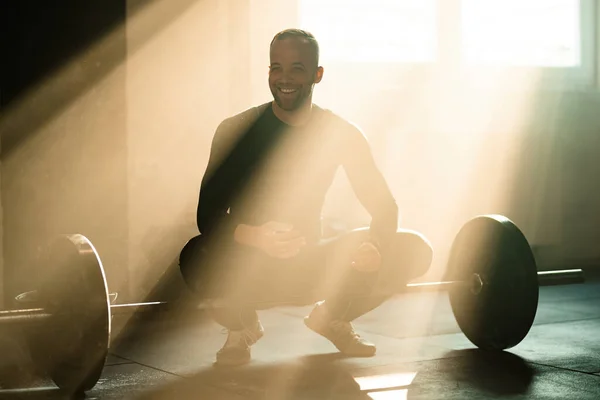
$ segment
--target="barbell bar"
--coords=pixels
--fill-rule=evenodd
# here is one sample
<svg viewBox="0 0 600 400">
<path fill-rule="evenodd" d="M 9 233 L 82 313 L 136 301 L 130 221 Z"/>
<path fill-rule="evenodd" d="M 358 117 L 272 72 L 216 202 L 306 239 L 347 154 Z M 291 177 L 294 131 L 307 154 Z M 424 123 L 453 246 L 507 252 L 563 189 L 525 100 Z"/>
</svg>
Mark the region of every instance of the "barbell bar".
<svg viewBox="0 0 600 400">
<path fill-rule="evenodd" d="M 579 284 L 585 282 L 585 276 L 582 269 L 565 269 L 561 270 L 541 271 L 537 272 L 539 286 L 547 286 L 562 285 Z M 420 289 L 425 290 L 429 289 L 437 291 L 446 290 L 453 285 L 461 284 L 466 285 L 472 284 L 477 287 L 482 287 L 481 277 L 477 274 L 474 274 L 472 278 L 476 282 L 470 281 L 441 281 L 433 282 L 409 283 L 405 286 L 409 292 L 412 289 L 416 291 Z"/>
<path fill-rule="evenodd" d="M 39 289 L 32 291 L 44 307 L 0 311 L 0 331 L 6 327 L 15 327 L 22 330 L 29 340 L 31 352 L 59 387 L 71 393 L 81 393 L 92 389 L 100 378 L 108 352 L 110 340 L 112 315 L 144 311 L 171 306 L 168 302 L 146 302 L 123 304 L 111 304 L 104 270 L 100 256 L 89 239 L 80 234 L 61 235 L 48 249 L 44 263 L 45 276 Z M 533 324 L 538 302 L 539 286 L 581 283 L 585 281 L 583 271 L 579 269 L 538 272 L 531 249 L 525 237 L 513 222 L 501 215 L 484 215 L 473 218 L 462 227 L 452 245 L 448 265 L 448 279 L 439 282 L 411 283 L 406 285 L 406 291 L 429 289 L 448 290 L 451 306 L 460 328 L 470 341 L 481 349 L 502 350 L 512 347 L 522 341 Z M 261 307 L 301 304 L 307 302 L 293 299 L 289 301 L 260 302 Z M 202 301 L 197 308 L 205 308 L 216 304 L 211 301 Z"/>
<path fill-rule="evenodd" d="M 481 278 L 478 274 L 474 274 L 471 281 L 445 281 L 410 283 L 406 284 L 402 293 L 406 293 L 424 291 L 446 291 L 452 286 L 467 286 L 473 291 L 481 291 L 484 284 Z M 546 286 L 580 284 L 585 282 L 585 276 L 582 269 L 563 269 L 565 270 L 541 271 L 537 272 L 539 287 Z M 172 303 L 164 301 L 155 301 L 153 302 L 146 302 L 115 304 L 111 304 L 110 308 L 113 315 L 127 314 L 141 312 L 155 312 L 161 307 L 167 310 L 172 306 L 177 306 Z M 262 307 L 306 304 L 306 297 L 295 299 L 266 302 L 264 301 L 259 303 Z M 219 303 L 212 301 L 200 302 L 193 308 L 200 310 L 213 307 Z M 221 305 L 227 305 L 226 301 Z"/>
<path fill-rule="evenodd" d="M 0 326 L 4 326 L 13 324 L 17 325 L 40 322 L 52 318 L 53 314 L 49 313 L 43 308 L 32 308 L 28 309 L 24 309 L 0 311 Z M 563 270 L 543 271 L 537 272 L 539 286 L 545 286 L 579 284 L 584 283 L 585 279 L 584 273 L 582 269 L 567 269 Z M 472 281 L 438 281 L 432 282 L 410 283 L 406 284 L 406 292 L 417 291 L 442 291 L 446 290 L 453 285 L 461 285 L 470 287 L 472 291 L 479 292 L 483 288 L 483 283 L 479 275 L 475 274 Z M 140 302 L 134 303 L 112 304 L 110 306 L 111 315 L 129 314 L 139 312 L 155 312 L 158 308 L 163 307 L 167 308 L 174 303 L 163 301 L 155 301 L 153 302 Z M 270 305 L 279 306 L 288 304 L 292 305 L 306 302 L 300 299 L 298 300 L 289 300 L 289 304 L 284 300 L 270 302 L 272 303 L 261 302 L 260 305 Z M 194 308 L 200 310 L 215 306 L 215 302 L 200 302 Z M 29 294 L 35 296 L 34 292 L 20 294 L 17 298 Z"/>
<path fill-rule="evenodd" d="M 20 327 L 27 324 L 41 323 L 46 320 L 51 319 L 54 315 L 43 308 L 32 308 L 28 309 L 8 310 L 0 311 L 0 326 L 16 325 Z M 539 286 L 545 286 L 579 284 L 585 282 L 583 269 L 564 269 L 566 270 L 542 271 L 537 272 Z M 471 281 L 444 281 L 413 283 L 406 284 L 406 292 L 423 290 L 442 291 L 447 290 L 452 286 L 466 286 L 477 295 L 483 288 L 484 284 L 479 275 L 475 273 Z M 154 312 L 161 307 L 169 308 L 174 303 L 163 301 L 127 303 L 119 304 L 109 304 L 111 315 L 130 314 L 140 312 Z M 256 303 L 262 306 L 278 306 L 293 305 L 306 302 L 305 298 Z M 200 310 L 207 309 L 219 303 L 205 301 L 198 303 L 194 308 Z"/>
</svg>

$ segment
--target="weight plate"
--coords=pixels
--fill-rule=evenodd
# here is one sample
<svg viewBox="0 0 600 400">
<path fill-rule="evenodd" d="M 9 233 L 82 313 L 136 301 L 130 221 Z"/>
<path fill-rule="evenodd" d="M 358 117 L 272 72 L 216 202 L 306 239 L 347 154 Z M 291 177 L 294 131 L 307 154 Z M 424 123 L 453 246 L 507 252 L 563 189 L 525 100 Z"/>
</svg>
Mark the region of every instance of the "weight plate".
<svg viewBox="0 0 600 400">
<path fill-rule="evenodd" d="M 49 246 L 41 267 L 44 274 L 43 281 L 40 285 L 41 300 L 44 308 L 54 315 L 41 333 L 39 343 L 45 344 L 38 352 L 43 360 L 48 374 L 58 387 L 72 393 L 81 393 L 92 389 L 100 378 L 107 356 L 111 329 L 110 308 L 106 279 L 100 258 L 91 242 L 83 235 L 76 234 L 61 236 Z"/>
<path fill-rule="evenodd" d="M 506 217 L 498 215 L 482 215 L 472 219 L 461 228 L 452 245 L 448 265 L 448 280 L 469 283 L 452 285 L 449 292 L 451 306 L 459 326 L 468 339 L 479 348 L 489 350 L 503 350 L 519 344 L 528 333 L 532 325 L 537 311 L 539 292 L 536 263 L 530 246 L 526 238 L 516 225 Z"/>
</svg>

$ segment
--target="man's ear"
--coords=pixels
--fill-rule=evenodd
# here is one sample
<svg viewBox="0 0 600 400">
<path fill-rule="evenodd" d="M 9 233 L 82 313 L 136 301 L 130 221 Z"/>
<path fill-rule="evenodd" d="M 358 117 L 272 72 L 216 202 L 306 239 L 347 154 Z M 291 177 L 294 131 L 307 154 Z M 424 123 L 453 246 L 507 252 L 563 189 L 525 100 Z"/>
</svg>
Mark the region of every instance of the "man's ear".
<svg viewBox="0 0 600 400">
<path fill-rule="evenodd" d="M 322 80 L 324 71 L 324 69 L 322 66 L 318 66 L 316 71 L 315 78 L 315 82 L 313 83 L 318 83 Z"/>
</svg>

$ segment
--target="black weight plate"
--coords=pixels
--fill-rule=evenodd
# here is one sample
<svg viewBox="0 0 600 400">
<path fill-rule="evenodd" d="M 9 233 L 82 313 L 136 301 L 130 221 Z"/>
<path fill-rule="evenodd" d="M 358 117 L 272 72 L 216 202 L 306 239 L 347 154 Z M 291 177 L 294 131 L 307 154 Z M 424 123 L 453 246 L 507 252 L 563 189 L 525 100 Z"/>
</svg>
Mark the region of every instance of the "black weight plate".
<svg viewBox="0 0 600 400">
<path fill-rule="evenodd" d="M 50 377 L 60 388 L 72 393 L 81 393 L 93 388 L 101 376 L 107 356 L 111 330 L 110 307 L 106 280 L 101 261 L 92 243 L 83 235 L 76 234 L 61 236 L 49 246 L 42 265 L 44 275 L 40 291 L 43 307 L 53 314 L 53 318 L 40 334 L 38 343 L 44 343 L 38 352 Z"/>
<path fill-rule="evenodd" d="M 537 277 L 537 268 L 532 251 L 526 238 L 516 225 L 506 217 L 498 215 L 484 215 L 473 218 L 463 226 L 454 240 L 449 257 L 447 280 L 472 282 L 474 274 L 479 274 L 484 284 L 479 292 L 469 285 L 453 285 L 449 290 L 449 296 L 452 309 L 459 326 L 468 339 L 479 348 L 489 350 L 503 350 L 519 344 L 528 333 L 533 323 L 538 306 L 539 288 Z"/>
</svg>

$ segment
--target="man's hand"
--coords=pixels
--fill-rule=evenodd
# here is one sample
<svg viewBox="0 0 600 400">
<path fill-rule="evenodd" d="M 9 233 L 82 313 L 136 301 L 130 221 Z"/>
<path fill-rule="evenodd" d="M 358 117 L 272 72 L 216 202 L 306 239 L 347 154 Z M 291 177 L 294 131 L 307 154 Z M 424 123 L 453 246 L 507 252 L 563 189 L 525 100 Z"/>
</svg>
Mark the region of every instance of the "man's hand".
<svg viewBox="0 0 600 400">
<path fill-rule="evenodd" d="M 351 266 L 355 269 L 361 272 L 373 272 L 378 271 L 381 265 L 382 260 L 381 255 L 377 247 L 373 244 L 369 242 L 363 242 L 358 248 L 353 255 Z"/>
<path fill-rule="evenodd" d="M 300 250 L 306 243 L 305 237 L 298 231 L 293 229 L 292 225 L 272 221 L 259 226 L 239 225 L 235 232 L 235 238 L 237 242 L 251 246 L 259 249 L 271 257 L 283 259 L 291 258 L 299 254 Z"/>
</svg>

